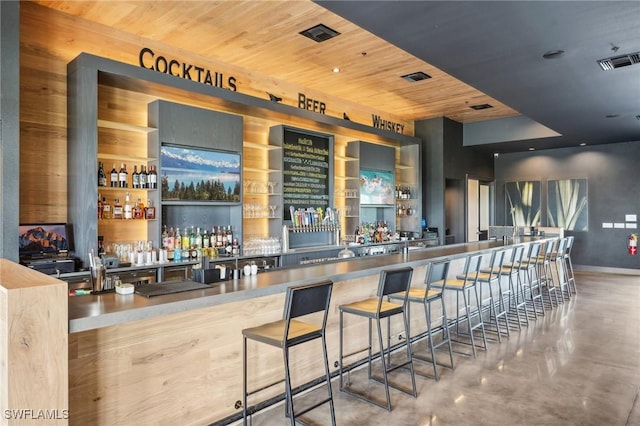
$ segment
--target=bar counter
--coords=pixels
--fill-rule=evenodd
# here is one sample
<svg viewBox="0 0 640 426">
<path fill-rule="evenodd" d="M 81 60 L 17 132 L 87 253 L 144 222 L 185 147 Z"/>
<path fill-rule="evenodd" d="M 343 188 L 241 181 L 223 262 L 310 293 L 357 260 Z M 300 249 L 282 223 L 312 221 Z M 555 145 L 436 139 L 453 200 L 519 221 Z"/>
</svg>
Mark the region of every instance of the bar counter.
<svg viewBox="0 0 640 426">
<path fill-rule="evenodd" d="M 327 325 L 327 345 L 331 369 L 335 372 L 339 353 L 339 305 L 375 296 L 380 270 L 404 266 L 414 267 L 412 286 L 423 286 L 426 268 L 430 261 L 443 258 L 452 259 L 450 275 L 461 271 L 466 255 L 505 246 L 501 239 L 481 242 L 427 248 L 398 254 L 365 257 L 277 270 L 222 283 L 207 289 L 147 298 L 136 294 L 128 295 L 109 294 L 69 297 L 69 399 L 71 425 L 167 424 L 196 425 L 226 423 L 238 418 L 241 412 L 242 386 L 242 329 L 281 319 L 286 288 L 293 285 L 310 283 L 329 278 L 334 282 Z M 249 401 L 250 406 L 283 394 L 283 362 L 280 350 L 249 342 L 248 366 L 250 377 L 250 389 L 265 389 Z M 313 382 L 324 375 L 318 347 L 312 344 L 298 346 L 291 354 L 291 373 L 294 386 Z M 345 353 L 355 353 L 345 363 L 357 362 L 366 354 L 360 351 L 367 346 L 367 323 L 356 318 L 347 318 L 344 325 Z M 411 330 L 417 333 L 425 327 L 424 314 L 411 317 Z M 393 320 L 390 327 L 392 337 L 401 330 L 401 323 Z M 451 294 L 447 304 L 455 306 L 455 295 Z"/>
<path fill-rule="evenodd" d="M 505 245 L 501 239 L 480 242 L 443 246 L 430 247 L 409 251 L 408 255 L 398 254 L 360 257 L 323 264 L 306 265 L 295 268 L 279 269 L 233 280 L 216 283 L 209 289 L 192 291 L 148 298 L 136 294 L 122 295 L 111 293 L 99 295 L 74 297 L 69 299 L 69 333 L 93 329 L 200 308 L 245 300 L 284 292 L 288 286 L 311 283 L 326 278 L 336 282 L 359 278 L 378 274 L 383 269 L 401 265 L 407 265 L 413 267 L 423 266 L 436 259 L 443 258 L 455 259 L 466 256 L 469 252 L 480 252 L 493 249 Z"/>
</svg>

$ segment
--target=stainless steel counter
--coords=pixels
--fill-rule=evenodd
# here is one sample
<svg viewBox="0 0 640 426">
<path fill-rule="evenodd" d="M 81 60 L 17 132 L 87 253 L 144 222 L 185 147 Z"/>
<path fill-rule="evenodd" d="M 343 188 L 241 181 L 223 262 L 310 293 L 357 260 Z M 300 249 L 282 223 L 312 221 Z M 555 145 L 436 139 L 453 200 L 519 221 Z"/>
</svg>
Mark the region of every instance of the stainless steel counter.
<svg viewBox="0 0 640 426">
<path fill-rule="evenodd" d="M 69 333 L 84 331 L 159 316 L 250 299 L 284 292 L 288 286 L 311 283 L 327 278 L 336 282 L 379 274 L 383 269 L 405 265 L 414 267 L 422 266 L 435 259 L 446 257 L 452 259 L 463 257 L 472 252 L 486 251 L 506 245 L 502 240 L 491 240 L 482 242 L 433 247 L 412 251 L 406 254 L 395 254 L 382 256 L 355 258 L 339 262 L 311 265 L 269 272 L 214 284 L 212 288 L 149 298 L 134 294 L 129 295 L 109 294 L 82 296 L 69 298 Z M 524 243 L 533 239 L 528 238 L 519 240 Z"/>
</svg>

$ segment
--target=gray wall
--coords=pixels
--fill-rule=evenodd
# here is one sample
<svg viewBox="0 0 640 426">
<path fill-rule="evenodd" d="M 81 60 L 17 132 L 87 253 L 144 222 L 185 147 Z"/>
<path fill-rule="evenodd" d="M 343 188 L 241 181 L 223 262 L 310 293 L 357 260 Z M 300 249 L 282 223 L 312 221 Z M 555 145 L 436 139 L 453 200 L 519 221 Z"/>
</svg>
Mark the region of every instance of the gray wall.
<svg viewBox="0 0 640 426">
<path fill-rule="evenodd" d="M 455 238 L 456 243 L 464 242 L 466 223 L 465 205 L 466 201 L 465 190 L 467 177 L 488 181 L 492 181 L 494 175 L 492 155 L 476 148 L 463 146 L 463 125 L 447 118 L 437 118 L 428 120 L 416 121 L 415 126 L 415 136 L 423 140 L 423 211 L 430 227 L 438 227 L 441 242 L 444 243 L 444 236 L 447 229 Z"/>
<path fill-rule="evenodd" d="M 575 236 L 575 243 L 572 255 L 574 264 L 587 266 L 632 269 L 640 269 L 640 256 L 631 257 L 627 254 L 626 239 L 631 232 L 638 233 L 639 229 L 603 229 L 602 222 L 615 222 L 624 223 L 626 214 L 636 214 L 640 219 L 640 189 L 638 174 L 640 167 L 640 142 L 625 143 L 550 150 L 528 153 L 501 154 L 495 162 L 496 186 L 496 224 L 504 223 L 506 214 L 504 186 L 505 182 L 525 180 L 542 180 L 542 225 L 547 224 L 546 209 L 547 179 L 588 178 L 588 231 L 566 233 Z"/>
<path fill-rule="evenodd" d="M 18 261 L 19 188 L 19 161 L 20 157 L 19 146 L 19 50 L 19 2 L 11 2 L 1 1 L 0 6 L 0 257 Z"/>
</svg>

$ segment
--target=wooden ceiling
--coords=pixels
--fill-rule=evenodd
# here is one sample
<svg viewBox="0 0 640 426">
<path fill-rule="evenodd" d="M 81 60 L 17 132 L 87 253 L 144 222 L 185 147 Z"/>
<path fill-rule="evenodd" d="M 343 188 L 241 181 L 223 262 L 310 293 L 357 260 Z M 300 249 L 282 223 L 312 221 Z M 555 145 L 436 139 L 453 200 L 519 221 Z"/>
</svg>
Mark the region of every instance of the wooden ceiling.
<svg viewBox="0 0 640 426">
<path fill-rule="evenodd" d="M 294 1 L 36 1 L 41 5 L 125 32 L 191 52 L 201 56 L 237 66 L 272 78 L 272 92 L 278 94 L 278 86 L 286 83 L 313 90 L 351 103 L 386 112 L 410 121 L 444 116 L 459 122 L 465 123 L 520 115 L 516 111 L 336 15 L 312 1 Z M 339 36 L 321 43 L 314 42 L 298 33 L 320 23 L 340 32 Z M 409 82 L 400 77 L 418 71 L 425 72 L 433 78 L 417 82 Z M 493 108 L 476 111 L 469 106 L 489 103 Z M 340 67 L 341 73 L 332 72 L 333 67 Z"/>
</svg>

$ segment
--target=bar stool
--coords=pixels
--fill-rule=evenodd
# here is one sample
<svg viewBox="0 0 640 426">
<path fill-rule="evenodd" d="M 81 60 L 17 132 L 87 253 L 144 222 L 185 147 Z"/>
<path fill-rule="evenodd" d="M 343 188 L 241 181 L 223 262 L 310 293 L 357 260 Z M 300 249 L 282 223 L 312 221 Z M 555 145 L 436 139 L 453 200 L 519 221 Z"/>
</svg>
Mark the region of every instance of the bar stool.
<svg viewBox="0 0 640 426">
<path fill-rule="evenodd" d="M 427 267 L 425 278 L 426 287 L 413 287 L 408 290 L 408 299 L 407 312 L 409 328 L 411 321 L 411 303 L 423 304 L 427 328 L 426 333 L 421 334 L 414 339 L 411 338 L 410 328 L 407 329 L 407 337 L 414 343 L 425 338 L 427 339 L 431 358 L 427 358 L 413 351 L 413 359 L 431 363 L 433 368 L 433 377 L 415 370 L 415 374 L 434 379 L 438 382 L 439 378 L 438 365 L 455 370 L 451 340 L 447 323 L 446 308 L 444 302 L 442 289 L 436 290 L 432 288 L 434 282 L 442 282 L 446 281 L 449 269 L 450 260 L 442 260 L 430 263 Z M 450 365 L 438 364 L 435 351 L 446 344 L 448 347 Z M 433 321 L 441 321 L 441 327 L 442 339 L 437 343 L 434 342 L 434 336 L 438 331 L 433 329 Z M 441 310 L 442 314 L 436 318 L 432 317 L 433 310 L 431 304 L 438 301 L 441 303 Z M 406 295 L 403 293 L 397 293 L 389 296 L 390 299 L 402 300 Z"/>
<path fill-rule="evenodd" d="M 565 258 L 567 243 L 567 238 L 560 238 L 556 247 L 554 254 L 554 263 L 556 275 L 558 282 L 558 287 L 560 291 L 560 295 L 563 300 L 569 300 L 571 296 L 571 289 L 569 283 L 569 279 L 567 271 Z"/>
<path fill-rule="evenodd" d="M 542 299 L 542 292 L 539 274 L 538 273 L 538 263 L 540 259 L 542 244 L 541 242 L 532 242 L 527 255 L 521 263 L 519 269 L 524 272 L 526 280 L 524 286 L 525 292 L 528 297 L 528 302 L 531 303 L 534 315 L 537 319 L 538 313 L 538 304 L 540 307 L 540 315 L 545 315 L 544 303 Z"/>
<path fill-rule="evenodd" d="M 504 300 L 505 296 L 501 283 L 501 272 L 504 266 L 504 262 L 506 249 L 497 249 L 492 251 L 491 258 L 489 262 L 489 268 L 483 268 L 478 275 L 477 279 L 480 290 L 479 292 L 481 305 L 483 309 L 488 309 L 489 313 L 489 321 L 485 323 L 485 330 L 497 333 L 497 341 L 501 343 L 503 330 L 500 325 L 500 318 L 504 323 L 504 332 L 508 337 L 510 334 L 506 305 Z M 489 300 L 489 304 L 486 308 L 484 307 L 483 290 L 484 285 L 488 287 Z M 497 287 L 498 297 L 494 297 L 495 286 Z M 462 279 L 465 277 L 459 274 L 458 279 Z M 489 328 L 495 325 L 495 329 Z"/>
<path fill-rule="evenodd" d="M 291 426 L 295 425 L 296 418 L 328 402 L 330 406 L 331 424 L 335 426 L 335 415 L 328 360 L 325 332 L 331 294 L 333 283 L 329 281 L 324 281 L 315 284 L 296 286 L 287 289 L 283 319 L 263 325 L 242 330 L 243 340 L 243 422 L 246 426 L 248 412 L 247 397 L 273 385 L 272 384 L 248 393 L 247 366 L 247 339 L 251 339 L 262 343 L 281 348 L 283 352 L 285 379 L 286 415 L 290 418 Z M 294 410 L 292 385 L 289 367 L 289 348 L 310 341 L 321 338 L 328 397 L 297 413 Z M 307 317 L 307 315 L 322 312 L 320 325 L 318 315 Z M 305 316 L 305 321 L 298 320 Z"/>
<path fill-rule="evenodd" d="M 384 349 L 381 324 L 379 320 L 401 314 L 403 318 L 404 331 L 407 335 L 409 330 L 407 312 L 408 291 L 411 281 L 413 269 L 408 267 L 391 270 L 383 270 L 380 274 L 377 293 L 377 297 L 363 300 L 339 306 L 340 314 L 340 343 L 339 364 L 340 390 L 361 400 L 391 411 L 389 386 L 415 397 L 417 396 L 410 339 L 406 339 L 407 361 L 396 365 L 387 365 L 385 351 L 390 355 L 391 348 Z M 369 326 L 368 359 L 368 379 L 384 384 L 386 399 L 386 405 L 351 389 L 344 384 L 343 373 L 349 373 L 355 366 L 345 368 L 343 362 L 343 348 L 344 314 L 350 314 L 367 318 Z M 377 327 L 380 358 L 382 366 L 382 380 L 372 374 L 372 324 L 375 319 Z M 400 368 L 408 366 L 412 384 L 412 392 L 389 382 L 388 373 Z M 405 293 L 400 303 L 393 303 L 386 300 L 388 296 L 395 293 Z M 349 356 L 353 355 L 361 351 L 346 355 Z"/>
<path fill-rule="evenodd" d="M 577 289 L 576 285 L 575 278 L 571 257 L 571 253 L 574 241 L 574 236 L 567 236 L 567 244 L 564 258 L 565 260 L 565 265 L 567 272 L 568 277 L 569 287 L 573 293 L 573 294 L 577 294 Z"/>
<path fill-rule="evenodd" d="M 468 337 L 470 341 L 452 339 L 453 342 L 471 346 L 473 359 L 477 357 L 474 333 L 475 329 L 480 331 L 482 337 L 483 345 L 478 347 L 485 350 L 487 349 L 487 341 L 482 317 L 480 307 L 481 305 L 476 285 L 481 263 L 483 256 L 482 254 L 470 255 L 466 258 L 462 276 L 463 279 L 456 278 L 443 281 L 434 282 L 432 287 L 444 290 L 456 291 L 456 320 L 449 320 L 449 327 L 455 321 L 456 337 Z M 467 324 L 468 333 L 464 333 L 460 331 L 460 324 L 463 320 Z M 470 298 L 471 291 L 474 292 L 476 303 L 475 309 L 472 308 Z M 463 299 L 464 309 L 462 316 L 460 313 L 460 295 Z M 472 322 L 473 317 L 478 318 L 474 325 Z M 468 353 L 462 352 L 457 352 L 463 355 L 468 355 Z"/>
<path fill-rule="evenodd" d="M 553 301 L 555 300 L 555 306 L 559 306 L 560 300 L 557 294 L 557 288 L 554 283 L 553 274 L 551 268 L 551 261 L 554 257 L 553 252 L 558 239 L 556 239 L 546 241 L 544 253 L 540 256 L 541 264 L 539 264 L 540 280 L 543 291 L 547 296 L 548 300 L 548 307 L 553 308 L 554 306 Z M 552 293 L 554 297 L 552 298 Z"/>
<path fill-rule="evenodd" d="M 510 260 L 506 262 L 501 271 L 501 275 L 508 278 L 508 282 L 510 291 L 508 315 L 515 316 L 517 322 L 517 326 L 519 330 L 525 325 L 529 324 L 528 312 L 527 305 L 521 278 L 519 266 L 523 261 L 525 246 L 521 245 L 516 245 L 511 248 L 511 255 Z M 524 316 L 519 315 L 523 310 Z"/>
</svg>

